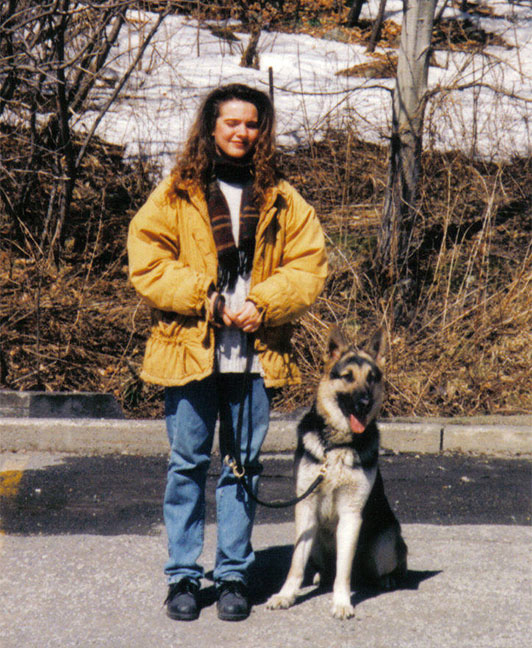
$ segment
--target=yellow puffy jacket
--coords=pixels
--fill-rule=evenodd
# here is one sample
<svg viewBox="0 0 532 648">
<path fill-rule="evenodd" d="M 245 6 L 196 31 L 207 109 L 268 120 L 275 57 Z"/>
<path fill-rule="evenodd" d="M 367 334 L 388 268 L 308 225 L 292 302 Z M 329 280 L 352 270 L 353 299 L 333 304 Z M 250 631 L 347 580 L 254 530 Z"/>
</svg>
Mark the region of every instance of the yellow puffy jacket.
<svg viewBox="0 0 532 648">
<path fill-rule="evenodd" d="M 141 376 L 145 381 L 166 386 L 182 385 L 190 381 L 204 378 L 214 372 L 214 330 L 208 319 L 208 289 L 217 282 L 217 254 L 203 191 L 189 188 L 176 198 L 169 198 L 170 177 L 160 183 L 130 223 L 128 238 L 129 276 L 135 289 L 153 309 L 153 324 L 146 348 Z M 307 310 L 321 291 L 326 277 L 327 267 L 323 232 L 313 208 L 286 181 L 280 181 L 277 186 L 269 190 L 258 223 L 249 297 L 263 313 L 262 323 L 255 336 L 255 349 L 259 357 L 266 386 L 271 387 L 300 382 L 300 376 L 292 357 L 290 343 L 290 323 Z"/>
</svg>

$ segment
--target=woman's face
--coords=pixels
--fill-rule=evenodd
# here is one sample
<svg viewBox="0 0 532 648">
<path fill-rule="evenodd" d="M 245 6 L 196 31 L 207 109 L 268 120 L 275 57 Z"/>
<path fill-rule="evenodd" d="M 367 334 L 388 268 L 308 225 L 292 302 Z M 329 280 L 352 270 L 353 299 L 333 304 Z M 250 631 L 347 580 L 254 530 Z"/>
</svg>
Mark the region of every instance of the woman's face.
<svg viewBox="0 0 532 648">
<path fill-rule="evenodd" d="M 252 150 L 259 135 L 258 114 L 257 109 L 254 104 L 233 98 L 221 104 L 213 133 L 215 144 L 220 151 L 232 158 L 242 158 Z"/>
</svg>

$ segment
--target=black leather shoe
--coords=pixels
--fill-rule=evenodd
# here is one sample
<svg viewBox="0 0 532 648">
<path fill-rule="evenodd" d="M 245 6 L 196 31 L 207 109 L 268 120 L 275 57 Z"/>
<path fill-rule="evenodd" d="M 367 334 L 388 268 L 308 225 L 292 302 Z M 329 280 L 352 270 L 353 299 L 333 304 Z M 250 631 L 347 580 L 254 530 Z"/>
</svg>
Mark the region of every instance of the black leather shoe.
<svg viewBox="0 0 532 648">
<path fill-rule="evenodd" d="M 219 588 L 219 596 L 217 606 L 219 619 L 227 621 L 238 621 L 246 619 L 250 613 L 250 606 L 248 598 L 248 592 L 246 586 L 240 581 L 223 581 Z"/>
<path fill-rule="evenodd" d="M 199 587 L 196 583 L 185 577 L 177 583 L 171 584 L 169 587 L 168 595 L 165 601 L 167 608 L 167 615 L 174 620 L 189 621 L 197 619 L 199 615 L 198 595 Z"/>
</svg>

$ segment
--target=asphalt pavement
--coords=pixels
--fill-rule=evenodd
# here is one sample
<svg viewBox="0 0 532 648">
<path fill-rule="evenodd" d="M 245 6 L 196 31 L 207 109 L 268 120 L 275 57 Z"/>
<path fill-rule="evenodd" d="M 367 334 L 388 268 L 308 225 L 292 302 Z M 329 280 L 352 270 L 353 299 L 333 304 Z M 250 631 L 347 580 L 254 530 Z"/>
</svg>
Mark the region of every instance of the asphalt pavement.
<svg viewBox="0 0 532 648">
<path fill-rule="evenodd" d="M 166 588 L 162 569 L 166 556 L 166 538 L 160 512 L 167 451 L 161 422 L 48 419 L 0 419 L 0 648 L 89 646 L 147 648 L 158 646 L 219 646 L 269 648 L 329 647 L 338 648 L 520 648 L 529 645 L 532 628 L 531 419 L 494 419 L 484 420 L 393 421 L 384 423 L 381 463 L 388 496 L 402 523 L 409 550 L 409 572 L 403 588 L 392 592 L 354 591 L 355 619 L 338 621 L 330 616 L 331 594 L 305 585 L 295 606 L 287 611 L 267 611 L 264 601 L 279 588 L 289 567 L 294 533 L 291 510 L 276 514 L 259 509 L 253 539 L 257 559 L 253 577 L 253 609 L 249 619 L 240 623 L 223 622 L 217 619 L 211 576 L 215 547 L 215 531 L 212 495 L 217 475 L 217 458 L 213 462 L 209 478 L 205 550 L 202 559 L 207 572 L 202 591 L 204 607 L 197 622 L 172 622 L 164 613 L 163 602 Z M 293 444 L 294 419 L 276 420 L 264 457 L 263 496 L 282 498 L 292 487 L 290 454 Z"/>
</svg>

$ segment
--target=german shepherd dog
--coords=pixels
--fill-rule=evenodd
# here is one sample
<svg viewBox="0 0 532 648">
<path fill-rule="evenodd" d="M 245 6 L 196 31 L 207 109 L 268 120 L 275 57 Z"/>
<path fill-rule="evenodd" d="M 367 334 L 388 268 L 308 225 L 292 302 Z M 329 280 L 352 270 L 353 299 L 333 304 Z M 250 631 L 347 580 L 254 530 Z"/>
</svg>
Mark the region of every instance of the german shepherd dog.
<svg viewBox="0 0 532 648">
<path fill-rule="evenodd" d="M 379 434 L 375 420 L 381 406 L 383 393 L 382 372 L 385 361 L 385 337 L 381 333 L 375 337 L 368 352 L 350 347 L 338 329 L 333 329 L 329 335 L 325 372 L 319 383 L 315 403 L 298 425 L 298 445 L 295 457 L 296 491 L 302 494 L 322 471 L 323 480 L 314 492 L 296 505 L 295 516 L 296 538 L 290 570 L 282 589 L 268 600 L 267 607 L 271 609 L 289 608 L 294 603 L 307 571 L 312 570 L 322 586 L 333 585 L 332 615 L 340 619 L 352 617 L 355 611 L 351 603 L 351 587 L 365 584 L 390 589 L 396 587 L 407 572 L 407 547 L 401 535 L 401 527 L 386 498 L 378 464 Z"/>
</svg>

